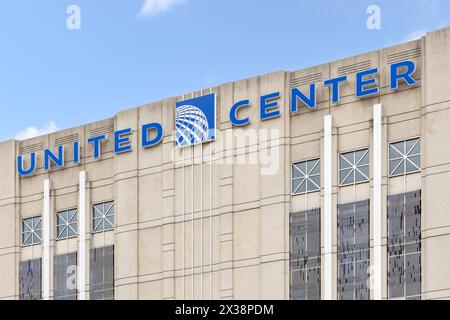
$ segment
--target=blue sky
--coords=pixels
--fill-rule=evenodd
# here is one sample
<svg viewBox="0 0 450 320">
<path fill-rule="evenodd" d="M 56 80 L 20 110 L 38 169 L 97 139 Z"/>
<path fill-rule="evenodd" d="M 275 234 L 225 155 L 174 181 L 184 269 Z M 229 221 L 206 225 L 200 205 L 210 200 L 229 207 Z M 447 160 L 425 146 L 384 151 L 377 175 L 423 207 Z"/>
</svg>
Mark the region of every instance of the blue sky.
<svg viewBox="0 0 450 320">
<path fill-rule="evenodd" d="M 419 36 L 424 32 L 450 25 L 450 0 L 277 0 L 127 0 L 120 1 L 94 0 L 1 0 L 0 5 L 0 39 L 1 43 L 0 68 L 0 140 L 29 136 L 60 128 L 67 128 L 113 116 L 117 111 L 183 93 L 278 70 L 295 70 L 392 45 Z M 368 30 L 366 8 L 373 4 L 381 8 L 381 30 Z M 69 5 L 77 5 L 81 11 L 81 29 L 69 30 L 65 24 L 70 15 L 65 12 Z"/>
</svg>

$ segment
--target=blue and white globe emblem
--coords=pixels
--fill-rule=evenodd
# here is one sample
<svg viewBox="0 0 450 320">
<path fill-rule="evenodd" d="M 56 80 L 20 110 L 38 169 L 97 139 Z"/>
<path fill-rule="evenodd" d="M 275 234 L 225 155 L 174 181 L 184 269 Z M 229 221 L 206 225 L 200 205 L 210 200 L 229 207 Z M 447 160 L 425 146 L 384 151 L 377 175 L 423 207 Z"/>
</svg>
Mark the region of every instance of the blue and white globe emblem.
<svg viewBox="0 0 450 320">
<path fill-rule="evenodd" d="M 185 146 L 204 142 L 208 140 L 209 136 L 209 127 L 207 118 L 204 112 L 199 108 L 195 106 L 191 105 L 183 105 L 176 108 L 176 140 L 177 146 Z"/>
</svg>

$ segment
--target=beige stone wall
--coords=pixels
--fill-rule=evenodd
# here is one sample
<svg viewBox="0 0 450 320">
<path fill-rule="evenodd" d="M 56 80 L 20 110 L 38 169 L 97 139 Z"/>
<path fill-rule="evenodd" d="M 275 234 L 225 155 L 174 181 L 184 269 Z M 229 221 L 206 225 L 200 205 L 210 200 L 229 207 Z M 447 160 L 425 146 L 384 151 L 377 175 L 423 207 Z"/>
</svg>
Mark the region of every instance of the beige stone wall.
<svg viewBox="0 0 450 320">
<path fill-rule="evenodd" d="M 17 192 L 18 188 L 18 180 L 14 172 L 15 162 L 16 142 L 12 141 L 0 142 L 0 154 L 2 166 L 0 181 L 0 274 L 0 296 L 4 299 L 14 299 L 18 288 L 19 252 L 20 254 L 19 230 L 17 226 L 17 220 L 20 212 L 18 202 Z"/>
<path fill-rule="evenodd" d="M 448 122 L 450 118 L 450 92 L 449 88 L 450 56 L 450 30 L 448 28 L 431 33 L 423 40 L 423 44 L 426 49 L 426 60 L 424 76 L 425 85 L 422 90 L 422 99 L 423 107 L 421 111 L 422 117 L 421 121 L 424 140 L 423 172 L 421 181 L 423 190 L 422 199 L 426 214 L 422 217 L 423 243 L 423 291 L 426 298 L 433 299 L 450 298 L 450 279 L 448 275 L 450 264 L 450 254 L 448 247 L 450 240 L 449 232 L 450 222 L 448 214 L 450 207 L 446 194 L 450 187 L 449 181 L 450 145 L 450 127 Z"/>
<path fill-rule="evenodd" d="M 373 105 L 379 103 L 383 106 L 382 229 L 383 247 L 382 297 L 387 299 L 387 211 L 386 195 L 422 189 L 422 287 L 423 299 L 450 298 L 450 254 L 447 249 L 450 239 L 449 201 L 447 195 L 450 167 L 450 92 L 448 82 L 450 71 L 450 28 L 428 34 L 420 40 L 294 72 L 277 72 L 167 99 L 118 113 L 114 118 L 20 142 L 10 141 L 0 143 L 0 293 L 0 299 L 14 299 L 18 297 L 18 262 L 42 256 L 41 245 L 21 247 L 21 218 L 42 214 L 43 180 L 51 179 L 52 224 L 57 211 L 78 207 L 78 175 L 81 170 L 87 171 L 87 209 L 90 214 L 92 204 L 110 200 L 115 200 L 115 230 L 104 233 L 89 234 L 87 241 L 90 248 L 115 244 L 115 297 L 122 299 L 289 299 L 289 213 L 323 206 L 323 191 L 302 195 L 291 196 L 291 163 L 321 157 L 323 153 L 323 117 L 330 113 L 333 117 L 333 297 L 337 298 L 337 205 L 372 198 L 373 178 L 367 183 L 342 187 L 338 181 L 338 157 L 340 153 L 367 147 L 372 151 Z M 216 142 L 176 150 L 173 136 L 175 103 L 183 99 L 211 93 L 217 94 L 217 126 L 220 133 Z M 249 98 L 251 106 L 241 111 L 241 115 L 251 117 L 251 124 L 240 129 L 241 136 L 251 135 L 254 130 L 279 130 L 279 169 L 272 175 L 264 175 L 260 164 L 237 164 L 243 156 L 257 155 L 267 148 L 263 136 L 241 148 L 226 144 L 225 133 L 232 128 L 228 113 L 232 103 Z M 422 172 L 402 177 L 390 178 L 388 172 L 388 142 L 421 136 L 422 140 Z M 389 88 L 389 63 L 407 59 L 415 60 L 418 67 L 416 75 L 420 82 L 410 89 L 402 85 L 396 93 Z M 380 94 L 367 100 L 355 97 L 354 72 L 379 67 Z M 294 85 L 306 90 L 309 83 L 317 81 L 319 102 L 315 112 L 302 107 L 295 115 L 290 115 L 290 88 Z M 282 117 L 261 122 L 259 118 L 259 97 L 278 90 L 282 97 L 279 101 Z M 149 122 L 162 122 L 165 130 L 163 142 L 157 147 L 146 149 L 140 147 L 141 125 Z M 66 168 L 44 172 L 42 150 L 55 147 L 61 141 L 66 142 Z M 19 178 L 15 170 L 17 153 L 32 150 L 38 151 L 38 170 L 31 177 Z M 117 155 L 113 154 L 113 130 L 131 128 L 133 152 Z M 331 103 L 328 89 L 321 85 L 322 80 L 344 74 L 350 75 L 348 83 L 341 87 L 341 101 L 337 106 Z M 54 255 L 77 251 L 78 239 L 56 241 L 52 231 L 51 251 Z M 109 142 L 102 144 L 102 158 L 96 161 L 86 139 L 100 133 L 107 133 Z M 75 138 L 81 141 L 81 165 L 70 164 L 73 155 L 69 144 Z M 222 164 L 210 160 L 209 155 L 222 160 Z"/>
</svg>

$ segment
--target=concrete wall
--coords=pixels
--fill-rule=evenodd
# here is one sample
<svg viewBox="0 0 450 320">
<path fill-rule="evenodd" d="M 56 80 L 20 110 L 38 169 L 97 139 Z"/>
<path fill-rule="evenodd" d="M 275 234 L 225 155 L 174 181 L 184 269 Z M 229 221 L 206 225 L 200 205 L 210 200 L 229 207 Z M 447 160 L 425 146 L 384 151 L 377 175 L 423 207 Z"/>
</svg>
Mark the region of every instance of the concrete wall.
<svg viewBox="0 0 450 320">
<path fill-rule="evenodd" d="M 324 206 L 324 191 L 302 195 L 291 195 L 291 163 L 319 157 L 324 173 L 324 116 L 332 115 L 332 245 L 331 283 L 322 282 L 322 291 L 330 290 L 332 298 L 337 298 L 337 205 L 367 199 L 373 203 L 373 105 L 382 104 L 382 212 L 371 212 L 371 222 L 380 213 L 382 225 L 381 297 L 387 299 L 387 202 L 387 195 L 422 189 L 422 298 L 446 298 L 450 296 L 450 254 L 448 250 L 450 221 L 447 212 L 450 208 L 447 195 L 450 167 L 450 125 L 450 93 L 447 80 L 450 72 L 450 28 L 429 33 L 420 40 L 294 72 L 277 72 L 171 98 L 121 112 L 113 118 L 20 142 L 10 141 L 0 143 L 0 278 L 0 299 L 18 299 L 18 266 L 20 261 L 42 256 L 42 245 L 21 247 L 21 219 L 41 214 L 43 210 L 43 185 L 45 179 L 51 179 L 51 223 L 54 227 L 55 212 L 78 207 L 79 199 L 79 171 L 87 172 L 85 205 L 90 229 L 91 204 L 115 200 L 115 230 L 101 233 L 87 233 L 86 249 L 115 244 L 115 298 L 124 299 L 289 299 L 289 213 Z M 216 142 L 176 150 L 173 136 L 176 101 L 210 93 L 217 94 L 219 135 Z M 422 140 L 422 172 L 395 178 L 388 177 L 388 142 L 421 136 Z M 371 151 L 371 178 L 369 182 L 351 186 L 338 186 L 338 157 L 340 153 L 369 147 Z M 68 164 L 64 169 L 53 168 L 48 172 L 44 172 L 42 150 L 66 142 L 65 158 L 69 163 L 73 156 L 70 146 L 74 139 L 81 140 L 81 165 Z M 389 88 L 389 64 L 406 59 L 413 60 L 419 65 L 415 76 L 420 82 L 413 87 L 402 86 L 395 92 Z M 245 146 L 230 145 L 225 135 L 232 134 L 228 111 L 232 103 L 249 98 L 251 105 L 239 114 L 251 117 L 251 124 L 239 129 L 239 136 L 248 138 Z M 355 96 L 354 72 L 379 67 L 380 95 L 361 100 Z M 296 86 L 307 91 L 309 83 L 316 81 L 319 86 L 317 111 L 300 108 L 298 113 L 290 115 L 290 87 Z M 241 163 L 242 157 L 260 156 L 271 142 L 279 142 L 278 154 L 279 166 L 273 174 L 266 175 L 261 164 Z M 268 121 L 259 121 L 259 96 L 279 90 L 282 97 L 279 101 L 282 116 Z M 163 142 L 155 148 L 140 148 L 140 127 L 147 122 L 162 122 L 165 130 Z M 38 169 L 31 177 L 19 178 L 16 172 L 16 154 L 38 151 Z M 133 128 L 132 139 L 133 152 L 117 155 L 113 153 L 113 130 Z M 341 87 L 341 101 L 337 106 L 331 103 L 328 89 L 322 86 L 321 81 L 344 73 L 350 76 L 348 83 Z M 50 243 L 51 255 L 77 251 L 79 238 L 57 241 L 52 229 Z M 102 158 L 96 161 L 87 138 L 105 132 L 109 138 L 102 146 Z M 275 128 L 277 135 L 265 137 L 261 133 Z M 325 240 L 322 222 L 322 252 Z M 250 137 L 260 129 L 255 141 Z M 371 246 L 375 235 L 371 227 Z"/>
</svg>

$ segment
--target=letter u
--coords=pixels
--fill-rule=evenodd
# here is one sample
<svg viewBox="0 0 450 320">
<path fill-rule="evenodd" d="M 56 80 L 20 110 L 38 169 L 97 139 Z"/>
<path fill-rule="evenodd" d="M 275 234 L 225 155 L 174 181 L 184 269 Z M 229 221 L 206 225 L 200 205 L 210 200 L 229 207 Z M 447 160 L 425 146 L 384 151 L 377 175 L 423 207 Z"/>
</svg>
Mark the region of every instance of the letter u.
<svg viewBox="0 0 450 320">
<path fill-rule="evenodd" d="M 28 169 L 24 169 L 23 166 L 24 166 L 23 161 L 23 156 L 21 155 L 18 156 L 17 162 L 19 175 L 24 176 L 31 175 L 29 174 L 33 173 L 36 167 L 36 156 L 35 152 L 32 152 L 30 155 L 30 166 Z"/>
</svg>

